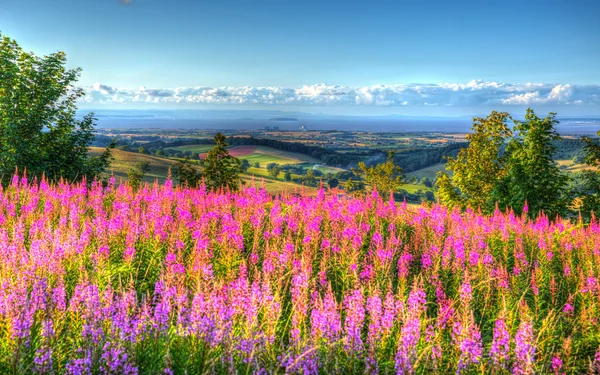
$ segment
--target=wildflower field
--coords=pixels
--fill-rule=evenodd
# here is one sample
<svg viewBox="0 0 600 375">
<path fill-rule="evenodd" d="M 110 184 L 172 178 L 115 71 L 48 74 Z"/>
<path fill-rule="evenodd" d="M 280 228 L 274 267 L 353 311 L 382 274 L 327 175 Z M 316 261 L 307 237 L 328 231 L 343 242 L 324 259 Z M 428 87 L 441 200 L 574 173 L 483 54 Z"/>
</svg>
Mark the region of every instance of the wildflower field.
<svg viewBox="0 0 600 375">
<path fill-rule="evenodd" d="M 16 178 L 0 195 L 0 374 L 52 373 L 57 374 L 292 374 L 375 374 L 448 373 L 475 374 L 594 373 L 600 371 L 600 283 L 600 227 L 598 221 L 587 224 L 543 217 L 533 220 L 499 211 L 489 218 L 472 211 L 462 213 L 437 206 L 412 208 L 373 196 L 362 199 L 329 195 L 272 197 L 263 190 L 248 188 L 238 193 L 219 193 L 154 184 L 133 192 L 128 185 L 72 184 L 51 185 Z"/>
</svg>

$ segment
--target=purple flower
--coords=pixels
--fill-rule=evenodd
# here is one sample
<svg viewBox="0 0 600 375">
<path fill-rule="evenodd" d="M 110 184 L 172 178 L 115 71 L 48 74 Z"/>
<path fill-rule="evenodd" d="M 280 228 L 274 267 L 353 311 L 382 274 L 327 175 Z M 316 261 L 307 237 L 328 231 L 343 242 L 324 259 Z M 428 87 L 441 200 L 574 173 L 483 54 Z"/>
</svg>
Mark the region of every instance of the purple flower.
<svg viewBox="0 0 600 375">
<path fill-rule="evenodd" d="M 346 317 L 344 326 L 346 333 L 345 346 L 347 351 L 352 352 L 361 351 L 363 348 L 363 342 L 361 336 L 361 332 L 365 317 L 364 301 L 361 289 L 355 289 L 350 295 L 346 296 L 345 301 Z"/>
<path fill-rule="evenodd" d="M 466 328 L 460 322 L 456 322 L 454 329 L 454 339 L 460 351 L 460 355 L 456 373 L 460 374 L 469 367 L 470 364 L 477 364 L 481 361 L 483 349 L 481 339 L 481 334 L 478 328 L 474 323 L 470 323 Z"/>
<path fill-rule="evenodd" d="M 522 321 L 515 336 L 515 346 L 514 350 L 515 360 L 513 368 L 513 374 L 521 375 L 532 374 L 534 373 L 535 351 L 533 331 L 532 324 L 526 321 Z"/>
<path fill-rule="evenodd" d="M 552 358 L 552 368 L 555 374 L 558 375 L 562 369 L 563 367 L 563 362 L 561 358 L 556 355 Z"/>
<path fill-rule="evenodd" d="M 510 349 L 510 335 L 507 329 L 506 323 L 502 317 L 496 320 L 494 328 L 493 335 L 492 345 L 490 351 L 490 357 L 493 365 L 505 368 L 507 363 Z"/>
</svg>

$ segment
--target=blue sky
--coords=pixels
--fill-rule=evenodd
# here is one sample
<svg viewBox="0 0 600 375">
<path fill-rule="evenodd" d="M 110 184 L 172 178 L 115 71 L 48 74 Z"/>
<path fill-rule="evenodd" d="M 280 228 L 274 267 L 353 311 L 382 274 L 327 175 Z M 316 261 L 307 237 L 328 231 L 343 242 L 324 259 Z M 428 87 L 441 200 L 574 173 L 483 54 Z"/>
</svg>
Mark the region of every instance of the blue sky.
<svg viewBox="0 0 600 375">
<path fill-rule="evenodd" d="M 64 49 L 71 65 L 84 68 L 79 84 L 90 92 L 84 106 L 126 107 L 245 108 L 276 107 L 284 109 L 301 108 L 319 112 L 437 114 L 464 114 L 505 106 L 521 107 L 531 105 L 572 114 L 600 114 L 600 0 L 413 1 L 247 0 L 131 0 L 125 3 L 117 0 L 0 0 L 0 32 L 17 40 L 26 49 L 42 54 Z M 525 86 L 529 82 L 540 86 Z"/>
</svg>

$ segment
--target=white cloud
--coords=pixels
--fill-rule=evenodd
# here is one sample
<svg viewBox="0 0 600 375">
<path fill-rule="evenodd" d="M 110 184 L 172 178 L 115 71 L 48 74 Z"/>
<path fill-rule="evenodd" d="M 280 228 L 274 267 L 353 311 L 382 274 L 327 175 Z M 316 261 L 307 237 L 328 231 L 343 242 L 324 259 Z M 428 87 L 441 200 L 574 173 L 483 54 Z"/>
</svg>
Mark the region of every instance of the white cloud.
<svg viewBox="0 0 600 375">
<path fill-rule="evenodd" d="M 490 82 L 479 80 L 473 80 L 467 83 L 411 84 L 377 85 L 361 87 L 354 87 L 320 84 L 306 85 L 299 88 L 242 86 L 238 87 L 204 87 L 148 88 L 141 86 L 136 89 L 122 89 L 98 83 L 85 88 L 86 95 L 83 100 L 89 103 L 173 103 L 196 104 L 296 105 L 319 106 L 439 106 L 527 105 L 538 104 L 567 105 L 589 105 L 600 106 L 600 85 L 582 85 L 531 83 L 517 84 Z"/>
</svg>

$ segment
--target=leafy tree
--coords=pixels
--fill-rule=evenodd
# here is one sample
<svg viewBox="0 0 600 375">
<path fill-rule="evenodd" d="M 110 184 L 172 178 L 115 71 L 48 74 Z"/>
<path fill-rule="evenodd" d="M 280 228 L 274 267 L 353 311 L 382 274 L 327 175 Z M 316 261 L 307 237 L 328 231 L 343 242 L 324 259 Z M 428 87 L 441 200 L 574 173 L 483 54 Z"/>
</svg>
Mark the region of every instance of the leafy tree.
<svg viewBox="0 0 600 375">
<path fill-rule="evenodd" d="M 24 52 L 14 40 L 0 34 L 0 179 L 11 176 L 17 168 L 21 171 L 26 170 L 29 175 L 39 177 L 43 174 L 50 179 L 56 181 L 62 177 L 70 181 L 78 181 L 86 177 L 90 180 L 103 172 L 110 163 L 111 157 L 108 147 L 99 157 L 90 157 L 88 153 L 90 144 L 94 139 L 95 118 L 90 113 L 80 120 L 76 119 L 77 102 L 84 94 L 83 90 L 73 87 L 80 75 L 81 69 L 66 70 L 66 56 L 64 52 L 56 52 L 44 57 L 39 57 L 32 53 Z"/>
<path fill-rule="evenodd" d="M 339 186 L 339 180 L 333 177 L 332 177 L 328 180 L 328 184 L 330 188 L 337 188 L 335 187 Z"/>
<path fill-rule="evenodd" d="M 582 171 L 582 181 L 579 193 L 580 207 L 587 219 L 593 211 L 597 216 L 600 211 L 600 145 L 597 140 L 593 140 L 585 136 L 584 140 L 585 144 L 583 161 L 589 166 L 594 168 Z M 600 137 L 600 132 L 597 133 Z"/>
<path fill-rule="evenodd" d="M 515 136 L 511 138 L 506 149 L 506 156 L 505 173 L 500 178 L 492 193 L 492 200 L 497 202 L 502 207 L 512 207 L 518 214 L 522 211 L 527 201 L 530 216 L 535 217 L 542 211 L 551 216 L 558 214 L 564 214 L 568 200 L 568 176 L 560 171 L 553 159 L 555 148 L 553 141 L 561 139 L 555 128 L 558 122 L 555 118 L 555 113 L 551 113 L 543 119 L 538 117 L 532 109 L 528 109 L 524 121 L 516 121 L 514 126 Z"/>
<path fill-rule="evenodd" d="M 512 134 L 506 121 L 510 118 L 509 113 L 493 111 L 487 118 L 473 118 L 472 132 L 466 136 L 469 143 L 468 147 L 461 149 L 456 157 L 448 157 L 446 169 L 453 172 L 452 177 L 442 171 L 438 172 L 436 183 L 440 200 L 445 204 L 452 207 L 457 206 L 463 208 L 470 207 L 475 208 L 480 207 L 485 210 L 492 208 L 491 195 L 496 186 L 497 181 L 504 176 L 504 166 L 507 156 L 502 154 L 504 143 Z"/>
<path fill-rule="evenodd" d="M 279 165 L 275 165 L 269 169 L 268 170 L 269 175 L 274 178 L 277 178 L 281 171 L 281 167 Z"/>
<path fill-rule="evenodd" d="M 429 178 L 425 177 L 426 178 L 422 178 L 420 182 L 425 186 L 431 188 L 433 187 L 433 180 L 432 182 Z"/>
<path fill-rule="evenodd" d="M 266 167 L 267 171 L 269 171 L 274 168 L 280 166 L 276 163 L 268 163 Z"/>
<path fill-rule="evenodd" d="M 426 191 L 425 194 L 425 200 L 428 201 L 435 201 L 435 197 L 433 192 L 431 191 Z"/>
<path fill-rule="evenodd" d="M 144 161 L 136 163 L 134 167 L 129 169 L 128 173 L 128 177 L 129 183 L 132 188 L 136 190 L 138 189 L 144 176 L 151 169 L 148 161 Z"/>
<path fill-rule="evenodd" d="M 180 160 L 175 166 L 175 176 L 178 178 L 180 185 L 192 187 L 197 187 L 201 181 L 203 176 L 202 172 L 196 168 L 187 160 Z"/>
<path fill-rule="evenodd" d="M 253 166 L 255 168 L 260 168 L 260 163 L 259 162 L 255 162 Z"/>
<path fill-rule="evenodd" d="M 141 154 L 145 154 L 145 150 L 144 147 L 139 147 L 138 149 L 138 153 Z"/>
<path fill-rule="evenodd" d="M 355 180 L 351 178 L 348 178 L 342 185 L 343 188 L 347 193 L 352 194 L 356 194 L 356 193 L 360 194 L 360 192 L 364 190 L 364 182 L 360 180 Z"/>
<path fill-rule="evenodd" d="M 241 172 L 241 164 L 240 160 L 230 155 L 226 147 L 228 146 L 224 134 L 218 133 L 214 139 L 215 146 L 208 152 L 204 161 L 204 177 L 207 188 L 212 189 L 227 188 L 231 190 L 238 190 L 242 182 L 239 175 Z"/>
<path fill-rule="evenodd" d="M 308 169 L 302 179 L 305 184 L 309 186 L 316 186 L 317 182 L 317 180 L 313 170 L 312 169 Z"/>
<path fill-rule="evenodd" d="M 248 160 L 247 159 L 243 159 L 240 166 L 243 172 L 246 173 L 248 170 L 250 166 L 250 164 Z"/>
<path fill-rule="evenodd" d="M 159 149 L 155 152 L 155 156 L 160 157 L 166 156 L 165 155 L 165 153 L 163 149 Z"/>
<path fill-rule="evenodd" d="M 395 165 L 394 160 L 394 153 L 390 151 L 387 158 L 386 162 L 367 167 L 364 162 L 359 162 L 358 169 L 353 169 L 354 173 L 362 178 L 367 186 L 371 189 L 375 188 L 379 194 L 383 196 L 387 195 L 391 192 L 396 191 L 401 184 L 405 182 L 405 175 L 400 167 Z"/>
<path fill-rule="evenodd" d="M 285 172 L 284 176 L 284 180 L 288 182 L 290 182 L 292 179 L 292 175 L 290 171 L 289 170 Z"/>
</svg>

